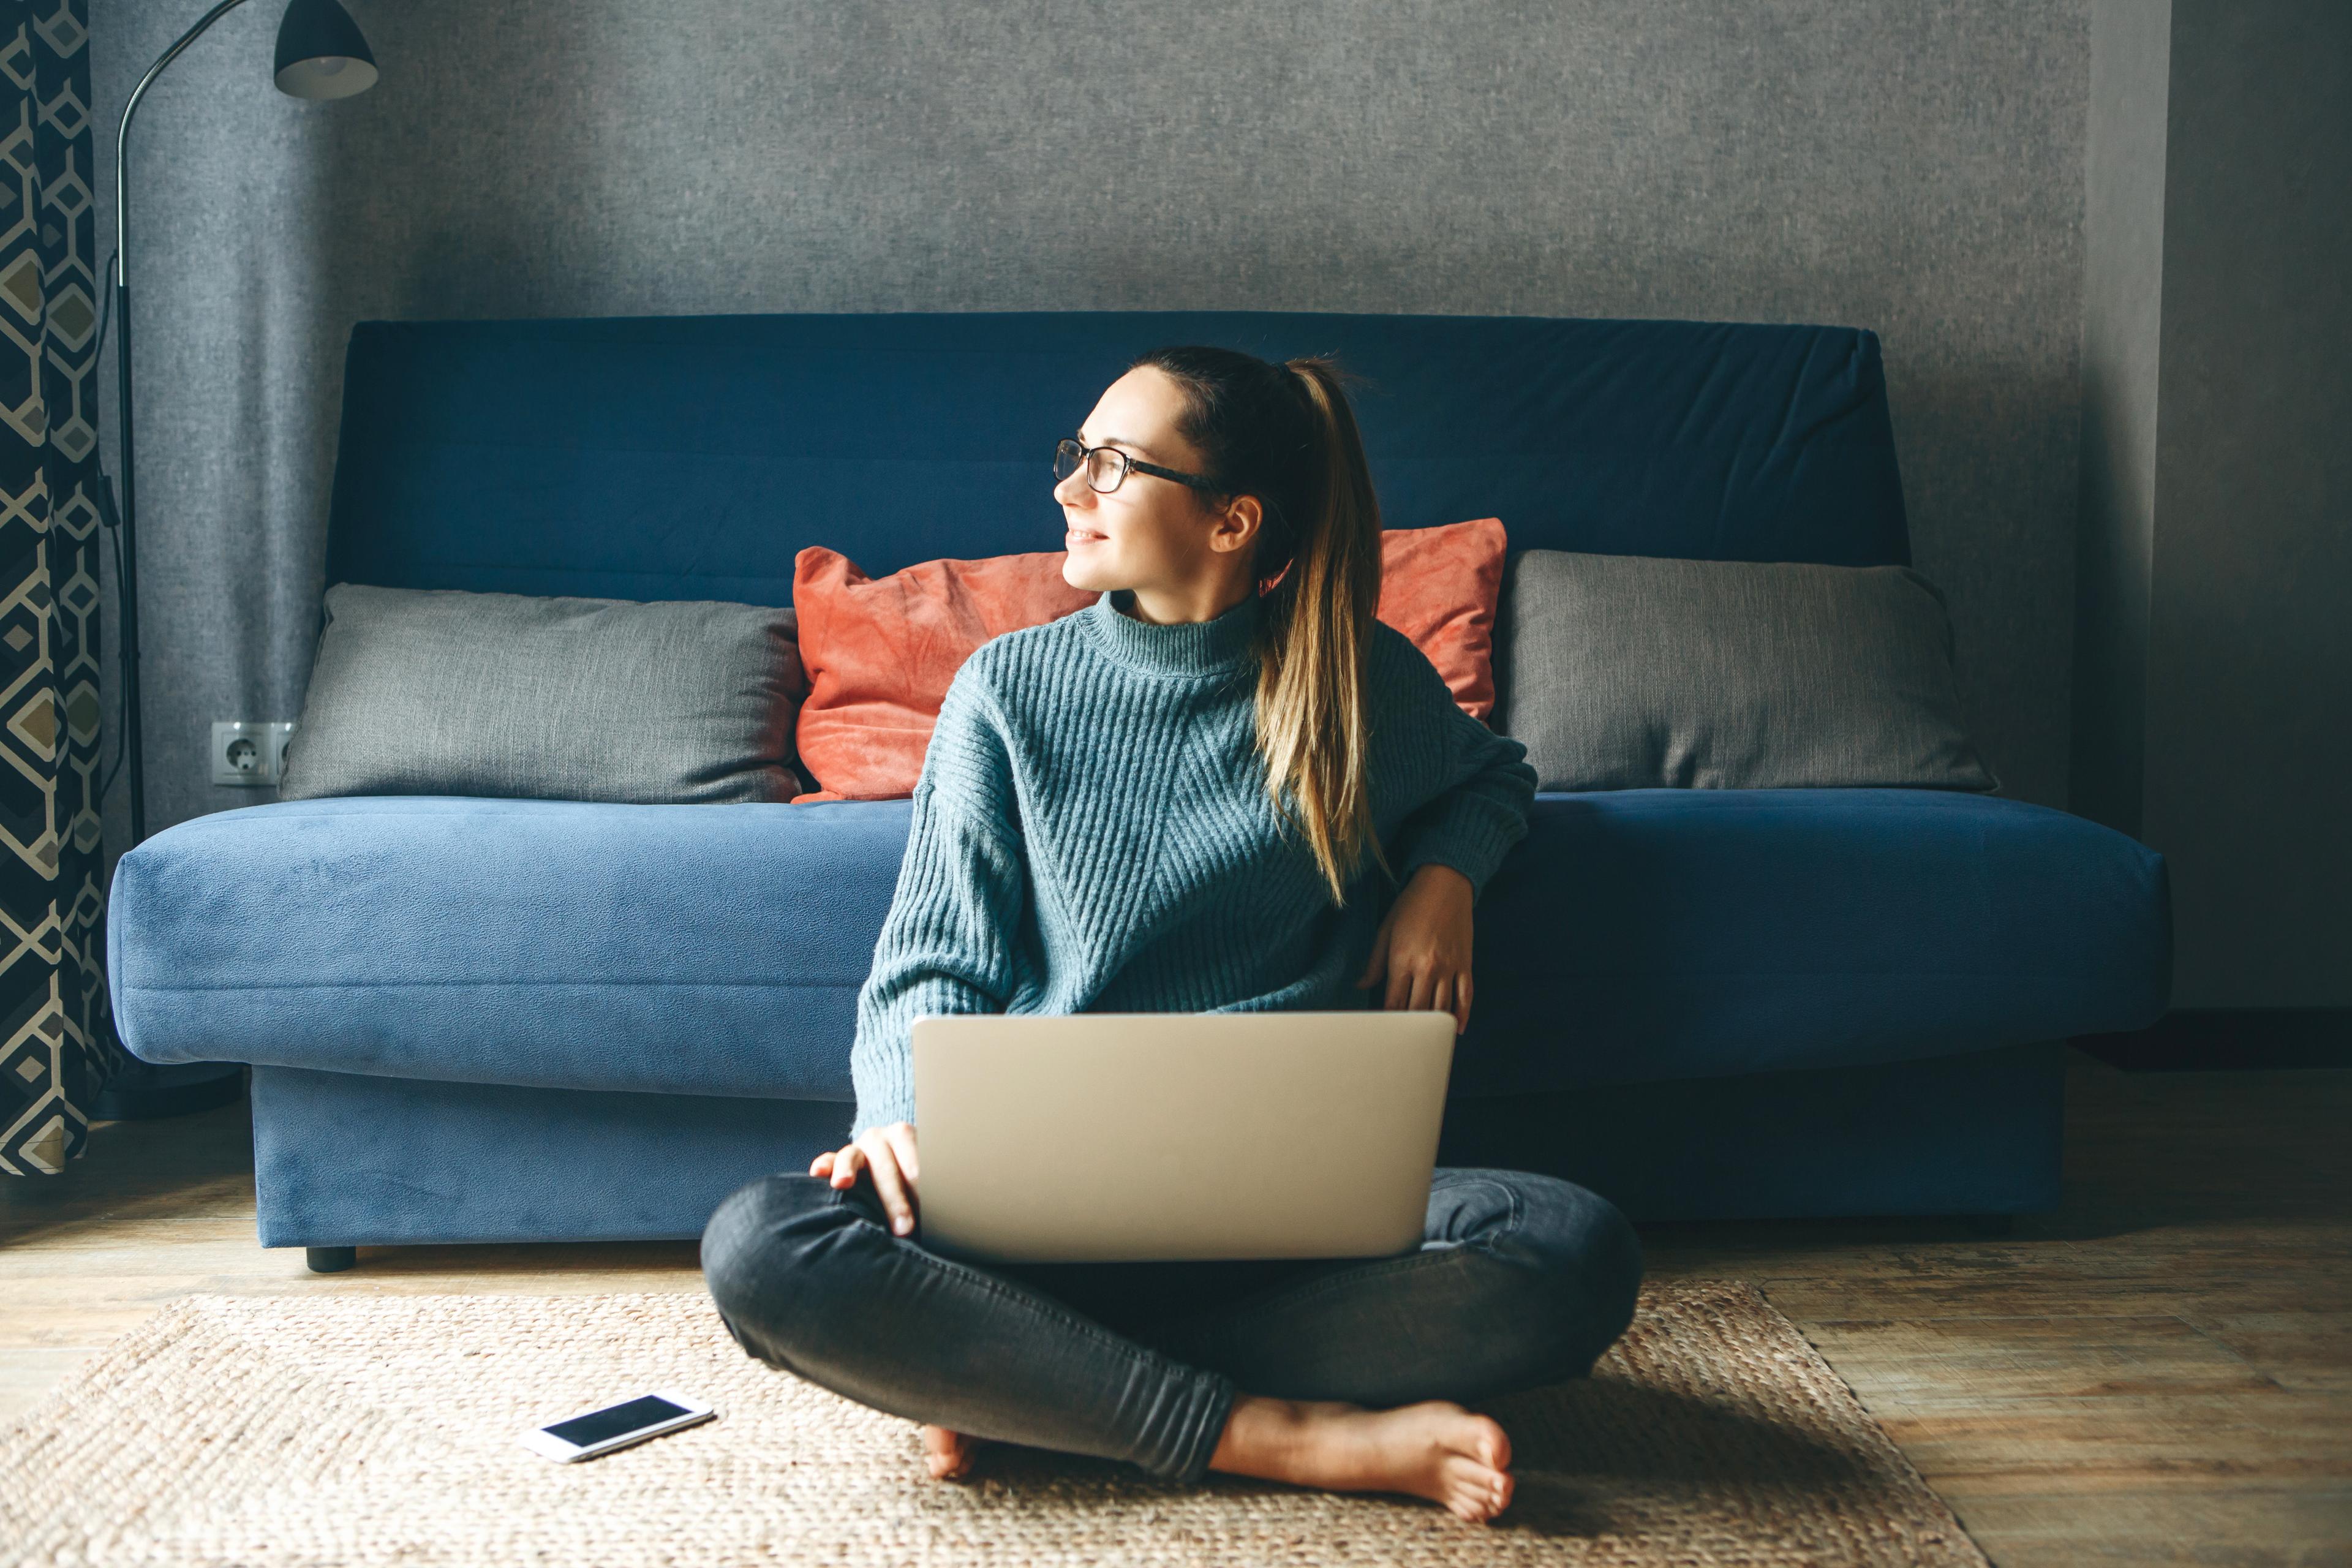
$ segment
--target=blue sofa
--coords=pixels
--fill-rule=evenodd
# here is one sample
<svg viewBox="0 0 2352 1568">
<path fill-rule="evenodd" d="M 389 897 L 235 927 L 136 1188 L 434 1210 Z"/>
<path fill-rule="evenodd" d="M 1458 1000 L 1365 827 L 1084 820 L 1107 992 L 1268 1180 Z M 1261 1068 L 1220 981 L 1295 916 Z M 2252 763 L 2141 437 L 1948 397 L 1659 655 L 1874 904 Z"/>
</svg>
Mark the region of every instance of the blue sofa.
<svg viewBox="0 0 2352 1568">
<path fill-rule="evenodd" d="M 1857 564 L 1908 563 L 1904 507 L 1875 336 L 1842 328 L 1507 318 L 1157 312 L 814 315 L 358 323 L 350 341 L 325 578 L 400 586 L 788 605 L 796 551 L 827 543 L 878 575 L 919 560 L 1059 549 L 1048 456 L 1134 351 L 1163 341 L 1223 342 L 1270 356 L 1328 350 L 1371 379 L 1356 396 L 1389 527 L 1502 516 L 1513 547 Z M 720 1197 L 756 1173 L 804 1165 L 847 1131 L 854 1008 L 903 855 L 908 803 L 651 805 L 454 797 L 362 797 L 257 805 L 176 824 L 121 858 L 109 906 L 111 999 L 122 1039 L 146 1061 L 250 1061 L 261 1243 L 271 1246 L 696 1237 Z M 1440 1161 L 1547 1170 L 1587 1184 L 1641 1218 L 2011 1212 L 2051 1205 L 2058 1193 L 2063 1037 L 2149 1024 L 2168 997 L 2171 919 L 2163 858 L 2126 837 L 2057 810 L 2009 799 L 1927 789 L 1638 790 L 1538 795 L 1529 835 L 1486 888 L 1476 925 L 1477 1008 L 1459 1043 Z"/>
</svg>

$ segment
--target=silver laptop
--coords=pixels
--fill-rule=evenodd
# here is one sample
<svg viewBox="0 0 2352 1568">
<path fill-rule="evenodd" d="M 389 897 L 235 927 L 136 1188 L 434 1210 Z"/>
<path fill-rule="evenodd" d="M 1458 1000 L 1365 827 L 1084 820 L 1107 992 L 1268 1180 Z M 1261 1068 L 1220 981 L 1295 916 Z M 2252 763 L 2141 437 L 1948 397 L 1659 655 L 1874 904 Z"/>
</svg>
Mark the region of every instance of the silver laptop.
<svg viewBox="0 0 2352 1568">
<path fill-rule="evenodd" d="M 982 1263 L 1371 1257 L 1412 1251 L 1422 1242 L 1456 1030 L 1451 1012 L 1372 1009 L 1335 1011 L 929 1016 L 911 1025 L 919 1162 L 917 1237 L 927 1248 Z"/>
</svg>

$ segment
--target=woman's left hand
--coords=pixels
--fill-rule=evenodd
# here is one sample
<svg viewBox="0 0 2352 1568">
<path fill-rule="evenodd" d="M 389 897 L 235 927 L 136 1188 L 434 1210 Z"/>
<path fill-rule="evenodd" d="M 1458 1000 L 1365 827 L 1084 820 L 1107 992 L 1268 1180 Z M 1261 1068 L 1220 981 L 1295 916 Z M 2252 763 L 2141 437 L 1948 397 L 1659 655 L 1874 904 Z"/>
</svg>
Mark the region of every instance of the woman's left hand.
<svg viewBox="0 0 2352 1568">
<path fill-rule="evenodd" d="M 1468 878 L 1452 867 L 1433 862 L 1422 864 L 1402 889 L 1376 932 L 1368 963 L 1356 987 L 1372 985 L 1384 969 L 1389 976 L 1383 1007 L 1451 1011 L 1455 1016 L 1457 1035 L 1465 1029 L 1471 1005 L 1473 886 Z"/>
</svg>

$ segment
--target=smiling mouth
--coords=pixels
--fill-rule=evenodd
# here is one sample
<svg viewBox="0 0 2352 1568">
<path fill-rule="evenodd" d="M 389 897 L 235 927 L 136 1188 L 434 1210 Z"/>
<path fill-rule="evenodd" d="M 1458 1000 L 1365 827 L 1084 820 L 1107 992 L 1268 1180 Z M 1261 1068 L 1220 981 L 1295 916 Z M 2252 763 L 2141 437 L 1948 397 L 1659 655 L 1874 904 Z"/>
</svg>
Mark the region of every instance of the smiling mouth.
<svg viewBox="0 0 2352 1568">
<path fill-rule="evenodd" d="M 1101 540 L 1106 536 L 1104 534 L 1074 529 L 1066 530 L 1066 537 L 1074 541 L 1087 542 Z"/>
</svg>

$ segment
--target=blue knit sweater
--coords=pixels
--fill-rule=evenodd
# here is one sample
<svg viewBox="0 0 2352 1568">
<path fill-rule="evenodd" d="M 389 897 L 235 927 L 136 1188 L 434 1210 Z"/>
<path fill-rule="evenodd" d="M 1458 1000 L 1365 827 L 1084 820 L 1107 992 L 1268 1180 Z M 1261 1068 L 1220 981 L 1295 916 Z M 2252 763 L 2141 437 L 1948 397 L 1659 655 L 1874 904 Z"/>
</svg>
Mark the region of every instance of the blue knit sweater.
<svg viewBox="0 0 2352 1568">
<path fill-rule="evenodd" d="M 1477 894 L 1527 827 L 1537 776 L 1521 745 L 1465 712 L 1424 655 L 1404 635 L 1376 622 L 1370 647 L 1370 797 L 1376 831 L 1398 879 L 1391 886 L 1367 857 L 1339 910 L 1304 841 L 1266 799 L 1254 738 L 1255 597 L 1207 622 L 1157 626 L 1132 618 L 1130 592 L 1110 590 L 1084 610 L 991 639 L 961 666 L 947 693 L 912 796 L 911 826 L 893 897 L 857 1005 L 851 1064 L 857 1101 L 851 1139 L 876 1126 L 915 1118 L 908 1031 L 919 1015 L 1321 1009 L 1378 1006 L 1386 984 L 1356 989 L 1381 918 L 1418 866 L 1435 861 L 1462 870 Z"/>
</svg>

